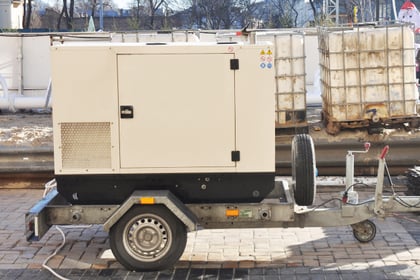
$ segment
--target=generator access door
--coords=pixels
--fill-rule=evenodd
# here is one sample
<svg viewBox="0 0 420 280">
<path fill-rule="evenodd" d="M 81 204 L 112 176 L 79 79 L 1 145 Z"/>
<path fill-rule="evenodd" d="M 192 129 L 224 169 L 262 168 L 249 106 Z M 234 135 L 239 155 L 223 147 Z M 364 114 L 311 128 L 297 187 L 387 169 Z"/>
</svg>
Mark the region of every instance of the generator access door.
<svg viewBox="0 0 420 280">
<path fill-rule="evenodd" d="M 234 58 L 234 54 L 183 54 L 118 54 L 118 84 L 120 115 L 119 131 L 120 135 L 120 168 L 170 168 L 169 172 L 175 172 L 179 169 L 186 170 L 208 167 L 231 167 L 236 165 L 232 158 L 232 151 L 235 151 L 235 96 L 234 85 L 235 71 L 230 69 L 230 60 Z"/>
</svg>

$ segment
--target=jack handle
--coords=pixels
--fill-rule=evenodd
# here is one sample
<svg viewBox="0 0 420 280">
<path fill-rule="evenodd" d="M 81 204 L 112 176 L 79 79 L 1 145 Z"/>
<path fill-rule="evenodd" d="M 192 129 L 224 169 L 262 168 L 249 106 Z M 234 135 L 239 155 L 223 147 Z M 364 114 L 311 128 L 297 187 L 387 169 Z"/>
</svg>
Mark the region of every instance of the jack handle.
<svg viewBox="0 0 420 280">
<path fill-rule="evenodd" d="M 379 161 L 377 179 L 377 185 L 375 189 L 375 197 L 374 212 L 377 216 L 381 217 L 385 217 L 385 210 L 383 206 L 383 197 L 382 197 L 384 178 L 384 172 L 386 167 L 385 158 L 389 150 L 389 146 L 387 145 L 382 149 L 381 153 L 379 157 Z"/>
<path fill-rule="evenodd" d="M 370 149 L 371 145 L 369 142 L 365 142 L 364 145 L 364 149 L 366 150 L 362 151 L 348 151 L 348 155 L 351 155 L 355 153 L 368 153 L 369 149 Z"/>
<path fill-rule="evenodd" d="M 389 145 L 386 145 L 382 150 L 382 151 L 379 158 L 382 159 L 384 159 L 389 151 Z"/>
</svg>

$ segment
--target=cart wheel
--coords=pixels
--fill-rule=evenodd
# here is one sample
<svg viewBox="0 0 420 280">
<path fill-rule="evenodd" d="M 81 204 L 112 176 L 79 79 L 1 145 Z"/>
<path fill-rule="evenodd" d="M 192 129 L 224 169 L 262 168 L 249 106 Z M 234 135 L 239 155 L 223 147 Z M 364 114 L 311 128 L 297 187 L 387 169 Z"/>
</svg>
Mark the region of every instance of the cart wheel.
<svg viewBox="0 0 420 280">
<path fill-rule="evenodd" d="M 152 206 L 135 206 L 124 215 L 110 230 L 110 245 L 113 253 L 118 261 L 128 270 L 143 271 L 164 269 L 172 266 L 181 256 L 185 248 L 187 239 L 186 226 L 163 205 L 154 205 Z"/>
<path fill-rule="evenodd" d="M 313 204 L 316 192 L 315 165 L 315 158 L 314 145 L 311 137 L 306 134 L 302 134 L 294 136 L 292 143 L 292 174 L 295 203 L 301 206 L 308 206 Z"/>
<path fill-rule="evenodd" d="M 353 234 L 356 239 L 360 242 L 362 243 L 366 243 L 371 241 L 375 238 L 376 234 L 376 226 L 373 222 L 369 220 L 366 220 L 353 225 L 351 225 L 353 229 Z"/>
</svg>

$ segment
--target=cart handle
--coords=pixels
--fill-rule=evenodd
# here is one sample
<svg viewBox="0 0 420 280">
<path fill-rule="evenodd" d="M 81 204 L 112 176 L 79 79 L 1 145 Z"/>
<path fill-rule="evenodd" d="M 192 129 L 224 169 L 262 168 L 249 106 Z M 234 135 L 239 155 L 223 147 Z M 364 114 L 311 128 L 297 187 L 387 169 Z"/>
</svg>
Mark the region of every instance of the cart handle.
<svg viewBox="0 0 420 280">
<path fill-rule="evenodd" d="M 389 150 L 389 145 L 386 145 L 383 149 L 381 153 L 379 158 L 382 159 L 384 159 L 387 154 Z"/>
</svg>

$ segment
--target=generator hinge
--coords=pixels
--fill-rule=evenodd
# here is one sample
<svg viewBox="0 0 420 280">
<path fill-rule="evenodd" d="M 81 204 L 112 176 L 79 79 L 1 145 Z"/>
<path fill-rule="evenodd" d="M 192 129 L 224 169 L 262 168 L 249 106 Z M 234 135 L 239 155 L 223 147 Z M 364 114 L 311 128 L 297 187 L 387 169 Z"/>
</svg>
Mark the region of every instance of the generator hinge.
<svg viewBox="0 0 420 280">
<path fill-rule="evenodd" d="M 232 151 L 231 154 L 231 159 L 233 162 L 237 162 L 240 161 L 240 151 Z"/>
<path fill-rule="evenodd" d="M 230 69 L 233 70 L 238 70 L 239 68 L 239 59 L 231 59 L 230 62 Z"/>
</svg>

